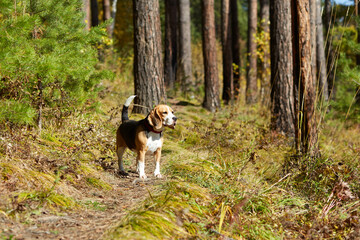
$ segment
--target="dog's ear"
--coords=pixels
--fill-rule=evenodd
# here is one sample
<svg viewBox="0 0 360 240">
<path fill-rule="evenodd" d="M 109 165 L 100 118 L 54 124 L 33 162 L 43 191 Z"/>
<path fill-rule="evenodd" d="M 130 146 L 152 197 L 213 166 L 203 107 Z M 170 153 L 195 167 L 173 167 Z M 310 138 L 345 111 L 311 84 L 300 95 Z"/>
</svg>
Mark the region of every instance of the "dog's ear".
<svg viewBox="0 0 360 240">
<path fill-rule="evenodd" d="M 150 113 L 148 117 L 149 124 L 155 129 L 161 129 L 162 127 L 162 120 L 158 113 L 158 109 L 153 109 Z"/>
</svg>

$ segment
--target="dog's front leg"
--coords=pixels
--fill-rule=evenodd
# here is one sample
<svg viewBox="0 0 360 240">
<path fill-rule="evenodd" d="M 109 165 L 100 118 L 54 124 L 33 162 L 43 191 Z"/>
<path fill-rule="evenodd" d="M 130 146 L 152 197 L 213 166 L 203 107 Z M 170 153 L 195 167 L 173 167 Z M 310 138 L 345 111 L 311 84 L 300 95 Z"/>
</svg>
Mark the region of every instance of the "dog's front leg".
<svg viewBox="0 0 360 240">
<path fill-rule="evenodd" d="M 144 150 L 140 150 L 139 152 L 138 150 L 137 161 L 137 172 L 139 173 L 139 177 L 142 179 L 146 179 L 147 177 L 145 173 L 145 157 L 146 151 Z"/>
<path fill-rule="evenodd" d="M 162 176 L 160 172 L 160 166 L 161 152 L 161 148 L 159 148 L 155 151 L 154 156 L 156 163 L 156 165 L 154 173 L 154 176 L 158 178 L 162 178 Z"/>
</svg>

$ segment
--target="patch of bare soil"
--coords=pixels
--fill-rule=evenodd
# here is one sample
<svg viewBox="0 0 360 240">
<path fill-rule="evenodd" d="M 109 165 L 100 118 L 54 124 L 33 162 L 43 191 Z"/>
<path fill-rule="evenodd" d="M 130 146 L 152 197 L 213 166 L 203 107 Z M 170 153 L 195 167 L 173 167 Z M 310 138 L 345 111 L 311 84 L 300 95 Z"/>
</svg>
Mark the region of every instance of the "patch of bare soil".
<svg viewBox="0 0 360 240">
<path fill-rule="evenodd" d="M 76 199 L 87 206 L 71 212 L 61 212 L 54 214 L 44 210 L 38 214 L 29 216 L 26 223 L 20 223 L 8 217 L 0 212 L 0 239 L 56 239 L 60 240 L 71 239 L 99 239 L 104 232 L 111 226 L 116 223 L 124 216 L 138 203 L 146 198 L 155 185 L 164 181 L 164 179 L 156 179 L 153 175 L 154 165 L 152 157 L 148 156 L 146 160 L 146 169 L 148 180 L 144 181 L 140 180 L 137 173 L 129 172 L 129 176 L 125 178 L 120 176 L 115 173 L 115 169 L 109 169 L 103 173 L 107 183 L 112 185 L 113 190 L 108 191 L 93 189 L 87 189 L 81 190 L 82 199 Z"/>
</svg>

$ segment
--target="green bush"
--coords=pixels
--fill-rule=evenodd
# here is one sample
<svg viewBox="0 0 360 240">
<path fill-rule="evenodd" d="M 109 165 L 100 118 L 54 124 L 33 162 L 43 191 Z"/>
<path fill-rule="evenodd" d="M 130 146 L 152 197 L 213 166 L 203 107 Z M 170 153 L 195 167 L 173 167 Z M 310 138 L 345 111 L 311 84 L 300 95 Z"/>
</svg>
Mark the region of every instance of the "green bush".
<svg viewBox="0 0 360 240">
<path fill-rule="evenodd" d="M 85 30 L 85 26 L 82 8 L 82 1 L 54 0 L 20 0 L 16 1 L 0 0 L 0 104 L 8 110 L 0 110 L 0 119 L 5 119 L 20 124 L 31 124 L 30 118 L 35 118 L 34 111 L 39 108 L 54 110 L 54 108 L 62 112 L 70 112 L 75 108 L 85 104 L 90 105 L 97 94 L 99 81 L 106 76 L 106 72 L 101 71 L 96 68 L 98 54 L 97 47 L 102 37 L 106 36 L 106 31 L 101 27 L 93 28 L 89 31 Z M 18 114 L 12 106 L 22 107 L 28 109 L 28 114 Z M 10 116 L 13 112 L 17 116 Z"/>
<path fill-rule="evenodd" d="M 32 125 L 34 119 L 36 115 L 36 110 L 29 105 L 29 104 L 18 101 L 9 100 L 5 100 L 0 102 L 0 122 L 7 121 L 17 124 L 25 124 Z"/>
<path fill-rule="evenodd" d="M 337 113 L 341 112 L 341 117 L 345 116 L 356 121 L 360 121 L 360 106 L 356 102 L 356 92 L 360 85 L 359 78 L 360 80 L 360 68 L 356 64 L 356 54 L 359 54 L 360 45 L 357 42 L 357 30 L 353 26 L 349 27 L 341 27 L 335 27 L 333 32 L 334 42 L 334 48 L 340 51 L 337 61 L 335 84 L 335 88 L 336 94 L 335 99 L 331 103 Z"/>
</svg>

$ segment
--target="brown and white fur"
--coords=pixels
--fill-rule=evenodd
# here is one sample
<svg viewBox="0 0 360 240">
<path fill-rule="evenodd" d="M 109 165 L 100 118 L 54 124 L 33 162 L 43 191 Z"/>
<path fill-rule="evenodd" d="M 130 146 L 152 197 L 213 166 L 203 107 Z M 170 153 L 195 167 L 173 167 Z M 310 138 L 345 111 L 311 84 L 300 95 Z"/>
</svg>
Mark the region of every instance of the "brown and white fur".
<svg viewBox="0 0 360 240">
<path fill-rule="evenodd" d="M 153 154 L 156 162 L 156 168 L 155 166 L 154 176 L 158 178 L 162 177 L 160 170 L 160 165 L 161 151 L 163 143 L 162 131 L 167 127 L 174 129 L 177 119 L 172 108 L 166 105 L 159 105 L 155 107 L 151 111 L 147 116 L 147 117 L 139 121 L 129 120 L 128 115 L 128 108 L 132 101 L 136 96 L 134 95 L 129 97 L 123 105 L 122 114 L 122 123 L 117 130 L 116 147 L 116 151 L 118 156 L 119 174 L 124 175 L 128 175 L 123 166 L 123 155 L 127 147 L 128 148 L 137 153 L 137 171 L 141 179 L 146 179 L 147 177 L 145 173 L 145 154 Z"/>
</svg>

